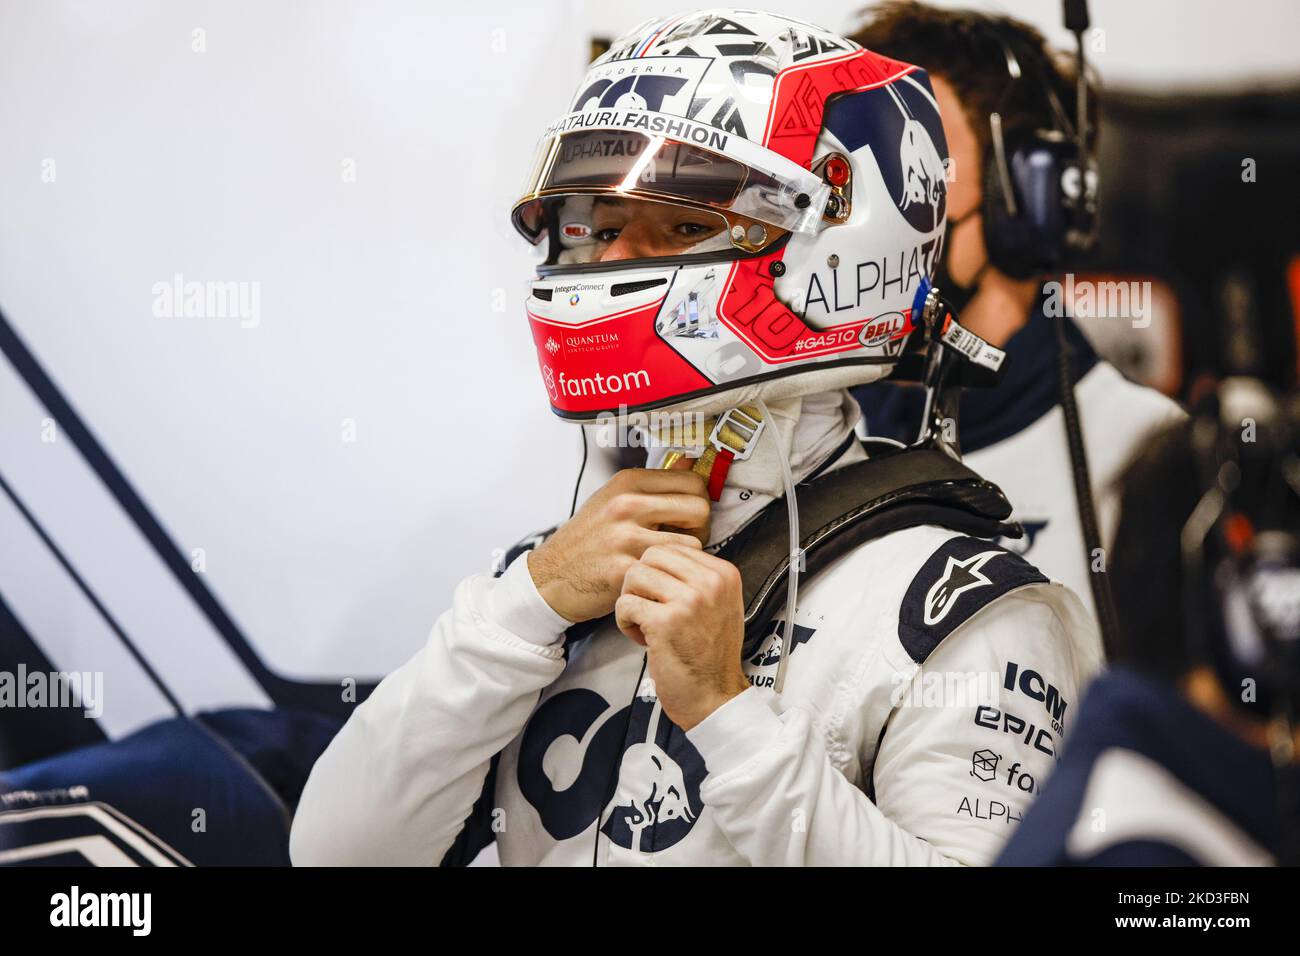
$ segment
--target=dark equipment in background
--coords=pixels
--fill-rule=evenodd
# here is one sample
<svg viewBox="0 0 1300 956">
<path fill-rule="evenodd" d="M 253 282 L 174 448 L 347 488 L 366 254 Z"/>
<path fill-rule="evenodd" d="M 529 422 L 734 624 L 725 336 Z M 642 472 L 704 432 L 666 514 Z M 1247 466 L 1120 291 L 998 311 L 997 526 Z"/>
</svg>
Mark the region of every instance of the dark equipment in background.
<svg viewBox="0 0 1300 956">
<path fill-rule="evenodd" d="M 1214 668 L 1229 700 L 1249 718 L 1268 721 L 1270 751 L 1277 774 L 1281 864 L 1300 865 L 1300 792 L 1296 785 L 1294 737 L 1300 690 L 1300 394 L 1281 401 L 1256 379 L 1231 378 L 1207 395 L 1195 410 L 1190 435 L 1201 497 L 1182 531 L 1184 622 L 1189 657 Z"/>
<path fill-rule="evenodd" d="M 1205 387 L 1190 416 L 1151 435 L 1143 452 L 1125 471 L 1115 549 L 1113 587 L 1122 625 L 1119 653 L 1108 671 L 1098 676 L 1081 703 L 1059 764 L 998 861 L 1011 866 L 1153 867 L 1294 865 L 1300 861 L 1300 765 L 1296 760 L 1295 712 L 1300 680 L 1300 394 L 1282 395 L 1256 378 L 1234 377 Z"/>
<path fill-rule="evenodd" d="M 1297 300 L 1287 284 L 1300 252 L 1300 182 L 1293 171 L 1300 168 L 1300 89 L 1242 93 L 1153 96 L 1107 91 L 1100 138 L 1099 165 L 1108 172 L 1100 185 L 1101 229 L 1097 249 L 1079 264 L 1079 271 L 1112 273 L 1165 283 L 1177 299 L 1180 378 L 1165 388 L 1184 400 L 1197 376 L 1253 375 L 1283 390 L 1297 383 Z M 1154 341 L 1149 329 L 1133 329 L 1126 339 L 1137 352 L 1167 347 L 1171 343 Z M 1141 355 L 1113 357 L 1126 372 L 1141 363 Z"/>
</svg>

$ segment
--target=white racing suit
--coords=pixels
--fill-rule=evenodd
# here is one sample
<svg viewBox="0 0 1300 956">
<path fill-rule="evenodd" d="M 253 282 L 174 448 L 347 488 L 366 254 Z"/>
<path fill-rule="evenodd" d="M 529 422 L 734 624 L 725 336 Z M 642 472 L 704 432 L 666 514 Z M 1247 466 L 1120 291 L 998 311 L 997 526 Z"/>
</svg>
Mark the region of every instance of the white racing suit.
<svg viewBox="0 0 1300 956">
<path fill-rule="evenodd" d="M 782 644 L 775 630 L 743 659 L 751 686 L 685 734 L 665 715 L 643 670 L 644 650 L 607 623 L 588 638 L 565 643 L 566 622 L 538 594 L 521 554 L 498 579 L 479 574 L 462 582 L 424 647 L 360 705 L 316 765 L 303 794 L 292 832 L 291 855 L 296 864 L 435 864 L 464 861 L 493 837 L 505 865 L 919 865 L 991 862 L 1056 762 L 1084 682 L 1099 665 L 1099 640 L 1077 597 L 1005 548 L 930 525 L 890 533 L 860 546 L 801 585 L 784 693 L 772 689 Z M 865 457 L 857 443 L 847 444 L 857 412 L 846 392 L 793 400 L 794 415 L 774 422 L 790 450 L 795 479 Z M 735 532 L 778 492 L 771 456 L 736 463 L 713 517 L 713 543 Z"/>
</svg>

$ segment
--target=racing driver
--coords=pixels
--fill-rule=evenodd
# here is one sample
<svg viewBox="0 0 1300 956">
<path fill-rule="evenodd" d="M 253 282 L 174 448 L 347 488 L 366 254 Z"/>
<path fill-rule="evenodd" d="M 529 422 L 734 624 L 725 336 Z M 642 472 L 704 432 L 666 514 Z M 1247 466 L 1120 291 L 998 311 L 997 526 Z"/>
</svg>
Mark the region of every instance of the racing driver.
<svg viewBox="0 0 1300 956">
<path fill-rule="evenodd" d="M 559 527 L 515 549 L 503 574 L 464 579 L 425 645 L 360 704 L 312 770 L 293 825 L 290 854 L 297 865 L 465 864 L 493 840 L 504 865 L 917 865 L 990 863 L 1055 764 L 1083 683 L 1099 665 L 1099 639 L 1078 598 L 1005 548 L 927 519 L 900 520 L 801 576 L 802 552 L 792 546 L 787 610 L 755 635 L 746 634 L 751 595 L 741 570 L 763 556 L 748 545 L 768 521 L 798 529 L 797 505 L 835 476 L 906 460 L 856 440 L 857 406 L 846 389 L 887 375 L 916 323 L 915 300 L 938 258 L 946 219 L 945 140 L 927 75 L 808 23 L 753 11 L 707 10 L 644 23 L 619 39 L 590 68 L 567 111 L 545 133 L 513 223 L 542 253 L 526 308 L 551 409 L 574 423 L 641 414 L 651 467 L 618 472 Z"/>
</svg>

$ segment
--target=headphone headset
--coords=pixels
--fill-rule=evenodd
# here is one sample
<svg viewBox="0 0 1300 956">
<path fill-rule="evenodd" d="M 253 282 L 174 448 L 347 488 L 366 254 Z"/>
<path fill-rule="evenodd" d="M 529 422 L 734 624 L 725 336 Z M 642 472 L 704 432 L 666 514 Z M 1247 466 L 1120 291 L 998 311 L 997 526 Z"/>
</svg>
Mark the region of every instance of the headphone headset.
<svg viewBox="0 0 1300 956">
<path fill-rule="evenodd" d="M 989 154 L 986 158 L 982 200 L 983 235 L 991 264 L 1012 278 L 1025 279 L 1058 269 L 1071 254 L 1087 253 L 1096 244 L 1098 166 L 1088 146 L 1087 93 L 1082 33 L 1087 29 L 1086 9 L 1081 23 L 1066 21 L 1077 37 L 1077 118 L 1071 122 L 1054 86 L 1056 69 L 1042 49 L 1017 42 L 994 20 L 978 15 L 973 20 L 1003 52 L 1009 79 L 994 111 L 989 114 Z M 1051 126 L 1005 132 L 1002 113 L 1017 84 L 1029 80 L 1042 91 Z"/>
</svg>

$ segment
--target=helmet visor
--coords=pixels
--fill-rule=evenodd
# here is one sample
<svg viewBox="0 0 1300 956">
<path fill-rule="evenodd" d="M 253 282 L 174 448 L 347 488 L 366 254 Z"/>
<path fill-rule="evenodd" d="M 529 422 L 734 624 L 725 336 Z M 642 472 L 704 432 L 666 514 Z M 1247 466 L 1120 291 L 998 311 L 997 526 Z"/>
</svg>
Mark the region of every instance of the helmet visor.
<svg viewBox="0 0 1300 956">
<path fill-rule="evenodd" d="M 541 216 L 552 237 L 550 265 L 570 265 L 620 260 L 645 262 L 670 257 L 707 255 L 719 259 L 734 258 L 737 253 L 761 254 L 789 233 L 748 218 L 693 205 L 614 194 L 560 194 L 539 199 Z"/>
<path fill-rule="evenodd" d="M 531 241 L 538 242 L 547 229 L 545 198 L 577 195 L 671 203 L 719 216 L 727 225 L 728 235 L 737 224 L 746 233 L 752 223 L 765 224 L 773 237 L 795 231 L 812 232 L 820 219 L 829 189 L 819 177 L 778 155 L 757 147 L 747 161 L 690 143 L 629 130 L 583 129 L 545 137 L 524 194 L 512 211 L 516 228 Z M 753 244 L 736 244 L 751 251 Z"/>
</svg>

